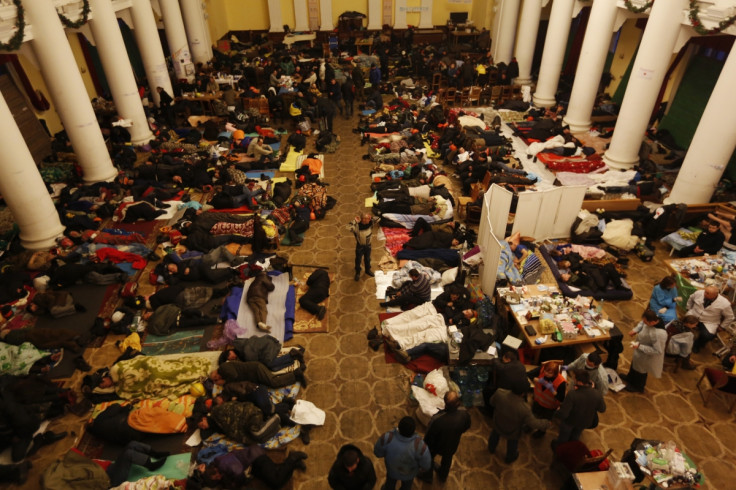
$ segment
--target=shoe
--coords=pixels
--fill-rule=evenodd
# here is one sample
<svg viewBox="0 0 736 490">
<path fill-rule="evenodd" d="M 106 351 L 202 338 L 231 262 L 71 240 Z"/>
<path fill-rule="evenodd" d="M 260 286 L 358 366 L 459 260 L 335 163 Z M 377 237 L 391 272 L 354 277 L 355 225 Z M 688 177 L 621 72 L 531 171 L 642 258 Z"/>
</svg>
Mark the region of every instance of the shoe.
<svg viewBox="0 0 736 490">
<path fill-rule="evenodd" d="M 306 364 L 303 356 L 303 352 L 298 349 L 294 348 L 292 348 L 288 353 L 293 359 L 298 360 L 302 370 L 306 370 Z"/>
<path fill-rule="evenodd" d="M 369 347 L 374 351 L 378 351 L 383 342 L 381 339 L 377 338 L 378 339 L 373 339 L 369 341 Z"/>
<path fill-rule="evenodd" d="M 326 314 L 326 309 L 324 306 L 320 306 L 319 310 L 316 316 L 319 321 L 323 320 Z"/>
<path fill-rule="evenodd" d="M 389 302 L 383 302 L 379 303 L 379 305 L 381 308 L 385 308 L 389 306 L 388 303 Z"/>
<path fill-rule="evenodd" d="M 374 277 L 375 275 L 372 271 L 368 270 L 364 273 L 370 277 Z"/>
<path fill-rule="evenodd" d="M 149 456 L 153 458 L 164 458 L 169 457 L 171 453 L 167 451 L 160 451 L 150 450 L 149 452 Z"/>
<path fill-rule="evenodd" d="M 686 370 L 695 370 L 696 366 L 691 360 L 688 355 L 687 359 L 686 357 L 681 360 L 680 368 L 681 367 Z"/>
<path fill-rule="evenodd" d="M 369 332 L 367 335 L 367 339 L 370 340 L 377 339 L 378 337 L 378 332 L 377 327 L 374 326 Z"/>
<path fill-rule="evenodd" d="M 302 441 L 305 445 L 309 445 L 311 441 L 310 432 L 312 427 L 308 427 L 303 425 L 301 428 L 300 433 L 300 437 Z"/>
<path fill-rule="evenodd" d="M 154 471 L 162 467 L 166 462 L 167 458 L 165 457 L 160 459 L 156 461 L 152 461 L 152 460 L 149 456 L 149 458 L 146 463 L 143 464 L 144 467 L 150 471 Z"/>
<path fill-rule="evenodd" d="M 357 282 L 361 281 L 360 280 L 360 273 L 358 272 L 357 271 L 354 277 L 354 280 Z"/>
<path fill-rule="evenodd" d="M 396 350 L 392 350 L 392 353 L 398 362 L 402 364 L 406 364 L 411 361 L 411 357 L 409 355 L 405 350 L 401 349 L 394 349 Z"/>
<path fill-rule="evenodd" d="M 633 393 L 644 393 L 644 390 L 642 389 L 635 388 L 631 385 L 626 385 L 626 386 L 624 389 L 625 391 Z"/>
<path fill-rule="evenodd" d="M 74 364 L 76 368 L 77 369 L 83 372 L 87 372 L 91 370 L 92 368 L 86 361 L 82 356 L 79 356 L 74 359 Z"/>
<path fill-rule="evenodd" d="M 505 463 L 507 464 L 511 464 L 517 460 L 519 456 L 519 452 L 515 454 L 510 456 L 507 455 L 505 459 Z"/>
<path fill-rule="evenodd" d="M 257 325 L 257 329 L 261 331 L 268 332 L 272 331 L 271 330 L 271 327 L 262 322 L 258 322 Z"/>
<path fill-rule="evenodd" d="M 298 369 L 294 371 L 294 376 L 297 381 L 302 385 L 302 389 L 307 387 L 307 382 L 305 378 L 304 371 L 303 369 Z"/>
</svg>

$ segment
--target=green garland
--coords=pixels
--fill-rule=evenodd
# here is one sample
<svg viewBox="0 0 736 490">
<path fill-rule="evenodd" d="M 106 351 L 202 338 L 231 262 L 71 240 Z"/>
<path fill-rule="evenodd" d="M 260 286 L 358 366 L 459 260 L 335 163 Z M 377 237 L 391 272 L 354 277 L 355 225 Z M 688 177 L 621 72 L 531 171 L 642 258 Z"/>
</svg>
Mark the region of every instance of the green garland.
<svg viewBox="0 0 736 490">
<path fill-rule="evenodd" d="M 24 10 L 21 4 L 21 0 L 12 0 L 16 8 L 16 21 L 15 26 L 17 30 L 13 36 L 9 39 L 7 43 L 3 42 L 0 42 L 0 50 L 9 51 L 14 51 L 20 48 L 23 42 L 25 26 Z"/>
<path fill-rule="evenodd" d="M 624 0 L 624 4 L 628 10 L 632 12 L 633 13 L 639 14 L 644 12 L 653 6 L 654 0 L 651 0 L 641 7 L 636 7 L 632 4 L 630 0 Z"/>
<path fill-rule="evenodd" d="M 736 22 L 736 15 L 731 16 L 723 20 L 715 27 L 711 29 L 708 29 L 704 27 L 698 15 L 699 13 L 699 8 L 697 0 L 690 0 L 689 18 L 692 26 L 698 34 L 705 35 L 709 35 L 718 34 L 732 25 Z"/>
<path fill-rule="evenodd" d="M 75 29 L 80 27 L 87 22 L 90 10 L 89 0 L 83 0 L 82 14 L 80 18 L 76 21 L 72 21 L 63 14 L 57 12 L 58 15 L 61 21 L 67 28 L 71 28 Z"/>
</svg>

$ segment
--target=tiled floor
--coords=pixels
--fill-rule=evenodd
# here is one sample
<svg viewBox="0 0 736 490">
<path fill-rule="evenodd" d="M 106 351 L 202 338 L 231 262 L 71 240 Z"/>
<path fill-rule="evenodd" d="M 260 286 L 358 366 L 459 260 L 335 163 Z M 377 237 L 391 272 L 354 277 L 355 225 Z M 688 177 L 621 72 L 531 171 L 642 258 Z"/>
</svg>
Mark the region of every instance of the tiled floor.
<svg viewBox="0 0 736 490">
<path fill-rule="evenodd" d="M 354 239 L 344 226 L 363 209 L 363 201 L 369 194 L 371 163 L 360 158 L 366 150 L 352 131 L 356 119 L 346 121 L 337 117 L 334 128 L 343 140 L 337 152 L 326 156 L 326 177 L 329 193 L 338 203 L 323 221 L 314 222 L 302 247 L 281 249 L 295 263 L 328 266 L 335 276 L 329 313 L 330 333 L 299 335 L 292 341 L 306 347 L 308 387 L 302 395 L 327 412 L 326 424 L 312 431 L 312 443 L 306 447 L 298 440 L 288 447 L 308 452 L 307 472 L 294 474 L 293 488 L 308 490 L 328 488 L 327 474 L 339 447 L 346 442 L 354 443 L 372 457 L 372 447 L 379 435 L 396 425 L 401 417 L 414 412 L 416 406 L 408 399 L 410 371 L 398 364 L 385 364 L 383 351 L 370 351 L 365 335 L 377 323 L 378 301 L 374 298 L 374 280 L 364 275 L 359 283 L 353 280 Z M 695 387 L 704 363 L 713 363 L 714 359 L 708 351 L 695 356 L 697 371 L 666 372 L 662 378 L 649 380 L 646 395 L 610 393 L 606 399 L 608 410 L 601 416 L 599 428 L 583 433 L 583 441 L 591 448 L 614 448 L 613 458 L 618 458 L 635 437 L 673 440 L 699 464 L 713 488 L 729 488 L 732 483 L 731 469 L 736 465 L 736 426 L 722 403 L 714 401 L 705 409 Z M 561 480 L 550 466 L 552 459 L 549 442 L 557 433 L 553 427 L 544 439 L 523 438 L 520 444 L 521 456 L 511 467 L 503 463 L 503 443 L 494 457 L 487 453 L 486 442 L 490 430 L 488 421 L 477 409 L 471 409 L 472 427 L 463 437 L 449 479 L 444 485 L 415 483 L 414 488 L 480 489 L 485 488 L 558 488 Z M 666 273 L 663 261 L 667 254 L 659 248 L 655 260 L 646 264 L 631 256 L 628 278 L 636 297 L 630 301 L 605 304 L 605 310 L 625 333 L 640 317 L 654 283 Z M 41 470 L 54 458 L 65 453 L 75 442 L 75 437 L 68 437 L 54 446 L 41 449 L 33 458 L 34 470 Z M 95 368 L 104 366 L 118 355 L 111 337 L 104 346 L 87 352 L 86 357 Z M 52 423 L 53 429 L 74 430 L 79 438 L 84 421 L 71 415 Z M 620 372 L 627 372 L 631 353 L 627 345 L 620 364 Z M 385 474 L 383 461 L 373 459 L 381 482 Z M 376 265 L 383 252 L 378 243 L 374 243 L 373 260 Z M 33 475 L 24 488 L 38 488 L 38 479 Z M 78 372 L 71 381 L 78 387 L 82 375 Z"/>
</svg>

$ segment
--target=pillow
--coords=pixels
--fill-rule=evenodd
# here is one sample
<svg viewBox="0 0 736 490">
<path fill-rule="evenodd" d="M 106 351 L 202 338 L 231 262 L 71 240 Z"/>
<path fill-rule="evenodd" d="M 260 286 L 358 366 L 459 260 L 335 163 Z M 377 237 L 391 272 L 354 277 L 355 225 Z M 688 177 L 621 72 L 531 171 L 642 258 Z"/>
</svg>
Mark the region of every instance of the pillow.
<svg viewBox="0 0 736 490">
<path fill-rule="evenodd" d="M 441 285 L 444 286 L 453 283 L 457 276 L 458 270 L 457 266 L 453 268 L 449 269 L 442 273 L 441 280 Z"/>
</svg>

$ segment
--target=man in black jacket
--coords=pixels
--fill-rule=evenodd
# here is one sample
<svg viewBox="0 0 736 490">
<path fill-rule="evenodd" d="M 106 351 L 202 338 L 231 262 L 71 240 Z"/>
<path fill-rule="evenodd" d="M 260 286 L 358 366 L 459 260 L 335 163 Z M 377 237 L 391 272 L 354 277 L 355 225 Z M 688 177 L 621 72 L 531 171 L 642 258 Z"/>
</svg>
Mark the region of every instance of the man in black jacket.
<svg viewBox="0 0 736 490">
<path fill-rule="evenodd" d="M 574 372 L 575 378 L 574 390 L 569 392 L 556 415 L 561 419 L 558 438 L 552 443 L 553 448 L 562 443 L 579 439 L 583 430 L 596 427 L 598 423 L 597 412 L 603 413 L 607 409 L 602 393 L 592 386 L 588 372 L 584 370 L 577 370 Z"/>
<path fill-rule="evenodd" d="M 439 454 L 442 458 L 439 466 L 433 465 L 433 469 L 436 469 L 439 479 L 444 482 L 447 478 L 452 464 L 453 455 L 457 450 L 462 434 L 470 428 L 471 420 L 469 413 L 461 406 L 458 392 L 449 391 L 444 395 L 445 409 L 440 411 L 432 417 L 428 425 L 428 429 L 424 437 L 425 442 L 429 447 L 432 458 Z M 432 482 L 432 468 L 419 478 L 427 482 Z"/>
<path fill-rule="evenodd" d="M 530 389 L 525 366 L 519 361 L 518 354 L 515 350 L 507 349 L 502 354 L 500 359 L 494 359 L 492 366 L 492 371 L 487 384 L 483 389 L 484 407 L 484 412 L 488 415 L 493 415 L 493 408 L 490 403 L 490 399 L 497 389 L 501 388 L 511 391 L 527 392 Z"/>
<path fill-rule="evenodd" d="M 340 448 L 338 455 L 330 470 L 328 477 L 330 488 L 337 490 L 368 490 L 373 489 L 376 483 L 377 479 L 372 461 L 364 456 L 360 449 L 351 444 L 346 444 Z"/>
<path fill-rule="evenodd" d="M 325 300 L 329 295 L 330 280 L 328 272 L 324 269 L 319 268 L 311 274 L 307 280 L 306 284 L 308 288 L 307 292 L 299 299 L 300 306 L 305 310 L 316 316 L 318 320 L 322 320 L 326 313 L 326 307 L 318 304 Z"/>
</svg>

